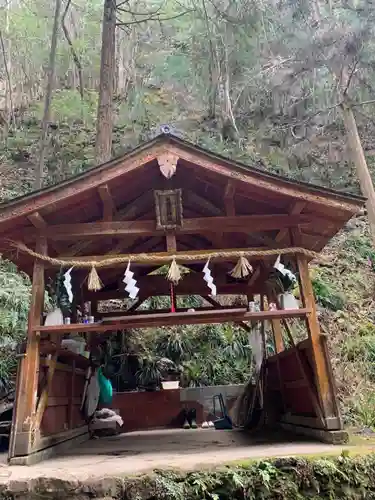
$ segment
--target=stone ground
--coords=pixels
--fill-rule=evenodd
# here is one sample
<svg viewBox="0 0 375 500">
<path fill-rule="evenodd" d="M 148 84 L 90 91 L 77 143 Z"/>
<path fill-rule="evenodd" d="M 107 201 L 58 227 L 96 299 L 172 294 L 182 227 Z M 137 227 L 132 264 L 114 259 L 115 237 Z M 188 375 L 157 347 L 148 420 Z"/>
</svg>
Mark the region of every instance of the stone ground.
<svg viewBox="0 0 375 500">
<path fill-rule="evenodd" d="M 67 481 L 88 481 L 110 476 L 125 476 L 145 473 L 157 469 L 198 470 L 236 461 L 245 461 L 254 459 L 303 455 L 339 454 L 344 449 L 349 450 L 357 447 L 332 445 L 301 439 L 289 435 L 271 434 L 251 436 L 240 431 L 218 431 L 210 429 L 205 430 L 201 429 L 193 430 L 174 429 L 130 433 L 88 441 L 65 453 L 32 466 L 7 466 L 6 455 L 2 455 L 2 463 L 0 467 L 0 486 L 9 486 L 13 483 L 21 483 L 39 478 L 52 478 Z M 375 450 L 375 444 L 370 448 Z"/>
</svg>

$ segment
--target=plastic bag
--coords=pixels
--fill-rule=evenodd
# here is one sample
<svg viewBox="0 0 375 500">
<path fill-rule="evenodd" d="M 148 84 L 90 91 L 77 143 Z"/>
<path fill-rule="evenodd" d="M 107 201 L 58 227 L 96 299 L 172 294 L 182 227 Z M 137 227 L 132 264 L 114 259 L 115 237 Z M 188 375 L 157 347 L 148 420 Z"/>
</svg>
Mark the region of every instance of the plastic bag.
<svg viewBox="0 0 375 500">
<path fill-rule="evenodd" d="M 100 390 L 100 403 L 108 405 L 111 404 L 113 395 L 113 390 L 112 385 L 109 379 L 105 377 L 103 373 L 101 368 L 99 368 L 98 373 L 98 379 Z"/>
</svg>

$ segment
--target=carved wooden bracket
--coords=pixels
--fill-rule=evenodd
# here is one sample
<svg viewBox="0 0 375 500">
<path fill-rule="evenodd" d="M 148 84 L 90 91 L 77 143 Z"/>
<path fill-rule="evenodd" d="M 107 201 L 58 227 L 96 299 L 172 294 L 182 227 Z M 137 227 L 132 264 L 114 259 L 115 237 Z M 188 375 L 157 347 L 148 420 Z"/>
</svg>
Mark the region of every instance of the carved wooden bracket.
<svg viewBox="0 0 375 500">
<path fill-rule="evenodd" d="M 163 176 L 169 179 L 175 174 L 176 170 L 177 163 L 179 158 L 178 156 L 172 153 L 164 153 L 157 158 L 160 170 Z"/>
</svg>

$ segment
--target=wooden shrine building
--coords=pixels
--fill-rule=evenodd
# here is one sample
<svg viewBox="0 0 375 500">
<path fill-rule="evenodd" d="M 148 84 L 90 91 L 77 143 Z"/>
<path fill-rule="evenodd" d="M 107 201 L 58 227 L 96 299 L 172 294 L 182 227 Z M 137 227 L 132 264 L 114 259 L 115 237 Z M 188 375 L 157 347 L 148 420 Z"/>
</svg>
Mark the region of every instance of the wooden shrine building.
<svg viewBox="0 0 375 500">
<path fill-rule="evenodd" d="M 268 321 L 272 328 L 275 354 L 267 358 L 267 387 L 278 421 L 325 433 L 342 429 L 332 373 L 324 337 L 320 333 L 316 307 L 307 264 L 364 204 L 363 198 L 297 182 L 234 162 L 169 135 L 162 135 L 127 154 L 60 183 L 0 205 L 1 254 L 32 278 L 32 290 L 26 347 L 19 366 L 16 401 L 9 454 L 11 463 L 29 463 L 57 444 L 75 440 L 87 435 L 87 425 L 80 412 L 86 369 L 90 361 L 81 355 L 70 356 L 60 348 L 64 335 L 74 332 L 84 333 L 89 343 L 96 338 L 124 329 L 174 325 L 234 322 L 249 330 L 254 321 Z M 62 269 L 71 269 L 73 301 L 70 324 L 44 325 L 43 314 L 46 287 Z M 193 311 L 177 309 L 141 312 L 136 309 L 148 298 L 157 295 L 170 295 L 171 285 L 164 275 L 152 273 L 162 266 L 172 265 L 175 272 L 179 265 L 189 270 L 173 287 L 174 295 L 200 295 L 207 300 L 208 307 Z M 278 256 L 299 278 L 301 305 L 295 309 L 282 309 L 277 300 L 277 291 L 266 284 Z M 108 319 L 98 306 L 100 301 L 129 297 L 122 279 L 129 262 L 139 293 L 132 306 Z M 295 345 L 289 319 L 306 323 L 306 339 Z M 94 323 L 77 323 L 78 312 L 84 302 L 90 302 Z M 201 270 L 207 261 L 219 297 L 213 297 Z M 243 296 L 243 306 L 221 306 L 219 295 Z M 255 295 L 260 297 L 261 311 L 250 311 L 246 305 Z M 239 270 L 247 269 L 241 277 L 230 272 L 239 260 Z"/>
</svg>

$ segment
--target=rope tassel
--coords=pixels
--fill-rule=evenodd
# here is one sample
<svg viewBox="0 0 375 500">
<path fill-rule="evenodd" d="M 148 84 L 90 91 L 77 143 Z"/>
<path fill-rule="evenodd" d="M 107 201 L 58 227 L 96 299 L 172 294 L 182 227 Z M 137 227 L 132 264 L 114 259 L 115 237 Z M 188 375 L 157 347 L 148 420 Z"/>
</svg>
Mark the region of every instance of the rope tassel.
<svg viewBox="0 0 375 500">
<path fill-rule="evenodd" d="M 240 255 L 239 259 L 236 265 L 229 274 L 234 278 L 238 279 L 243 278 L 247 276 L 253 272 L 253 268 L 247 259 L 244 255 Z"/>
<path fill-rule="evenodd" d="M 181 276 L 181 271 L 177 263 L 175 258 L 174 257 L 170 265 L 167 276 L 167 279 L 176 285 L 179 284 L 177 283 L 181 280 L 182 274 Z"/>
<path fill-rule="evenodd" d="M 96 270 L 95 266 L 92 266 L 88 278 L 88 290 L 92 291 L 96 291 L 100 290 L 103 286 L 103 284 Z"/>
</svg>

